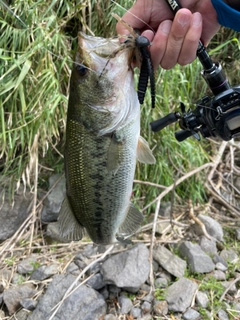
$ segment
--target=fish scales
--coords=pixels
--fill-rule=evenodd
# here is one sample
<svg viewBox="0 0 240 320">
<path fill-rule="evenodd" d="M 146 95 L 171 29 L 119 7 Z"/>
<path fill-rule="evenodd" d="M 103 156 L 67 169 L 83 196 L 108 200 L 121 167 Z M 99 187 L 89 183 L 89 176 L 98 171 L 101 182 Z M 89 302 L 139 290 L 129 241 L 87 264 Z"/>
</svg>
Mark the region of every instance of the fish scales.
<svg viewBox="0 0 240 320">
<path fill-rule="evenodd" d="M 70 240 L 76 240 L 81 239 L 85 228 L 93 242 L 101 244 L 113 243 L 127 235 L 133 233 L 139 226 L 143 219 L 142 215 L 130 202 L 136 163 L 138 146 L 144 152 L 140 152 L 139 160 L 153 164 L 155 160 L 145 141 L 140 138 L 140 109 L 136 93 L 134 89 L 133 72 L 129 64 L 130 50 L 115 50 L 120 46 L 117 39 L 106 39 L 87 36 L 82 33 L 79 37 L 79 47 L 76 57 L 76 63 L 73 67 L 70 83 L 70 90 L 67 119 L 65 154 L 65 169 L 67 188 L 67 194 L 60 211 L 59 224 L 61 235 Z M 113 52 L 116 52 L 115 56 L 109 59 Z M 101 55 L 97 49 L 100 45 Z M 104 46 L 106 53 L 102 54 Z"/>
</svg>

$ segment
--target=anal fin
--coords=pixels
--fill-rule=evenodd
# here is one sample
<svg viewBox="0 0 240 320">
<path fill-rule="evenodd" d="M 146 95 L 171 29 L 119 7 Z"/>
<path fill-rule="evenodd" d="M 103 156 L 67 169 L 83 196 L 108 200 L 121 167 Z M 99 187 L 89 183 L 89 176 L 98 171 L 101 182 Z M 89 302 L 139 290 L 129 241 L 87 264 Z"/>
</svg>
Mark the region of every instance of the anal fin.
<svg viewBox="0 0 240 320">
<path fill-rule="evenodd" d="M 137 157 L 138 161 L 143 163 L 150 164 L 155 164 L 156 162 L 156 161 L 155 157 L 154 157 L 152 152 L 149 147 L 148 143 L 144 138 L 140 136 L 138 140 L 137 153 Z"/>
<path fill-rule="evenodd" d="M 118 235 L 129 235 L 135 232 L 140 226 L 143 220 L 143 216 L 141 212 L 131 203 L 130 204 L 129 209 L 126 217 L 122 224 L 120 226 L 118 230 Z"/>
<path fill-rule="evenodd" d="M 66 196 L 62 204 L 58 220 L 58 224 L 60 235 L 65 239 L 69 241 L 74 241 L 81 240 L 83 236 L 84 232 L 84 229 L 79 223 L 76 219 L 72 211 L 72 209 L 67 196 Z"/>
</svg>

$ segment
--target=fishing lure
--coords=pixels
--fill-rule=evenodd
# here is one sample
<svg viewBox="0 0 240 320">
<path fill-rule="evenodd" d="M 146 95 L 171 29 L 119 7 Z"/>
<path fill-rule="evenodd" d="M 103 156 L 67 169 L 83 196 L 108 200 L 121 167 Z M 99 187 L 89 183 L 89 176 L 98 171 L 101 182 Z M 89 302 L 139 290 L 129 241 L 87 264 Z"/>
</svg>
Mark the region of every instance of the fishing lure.
<svg viewBox="0 0 240 320">
<path fill-rule="evenodd" d="M 125 48 L 133 48 L 133 56 L 137 61 L 137 65 L 141 65 L 139 78 L 138 85 L 138 91 L 137 89 L 139 104 L 143 104 L 149 80 L 150 78 L 150 86 L 151 94 L 152 108 L 156 107 L 155 106 L 155 84 L 154 71 L 151 59 L 151 55 L 149 50 L 149 46 L 151 45 L 150 41 L 145 37 L 140 35 L 130 26 L 117 15 L 116 14 L 112 14 L 119 22 L 123 24 L 130 33 L 127 38 L 123 43 L 121 49 L 122 50 Z M 139 59 L 139 51 L 141 56 Z M 121 38 L 125 38 L 122 35 Z M 141 63 L 138 61 L 141 60 Z"/>
</svg>

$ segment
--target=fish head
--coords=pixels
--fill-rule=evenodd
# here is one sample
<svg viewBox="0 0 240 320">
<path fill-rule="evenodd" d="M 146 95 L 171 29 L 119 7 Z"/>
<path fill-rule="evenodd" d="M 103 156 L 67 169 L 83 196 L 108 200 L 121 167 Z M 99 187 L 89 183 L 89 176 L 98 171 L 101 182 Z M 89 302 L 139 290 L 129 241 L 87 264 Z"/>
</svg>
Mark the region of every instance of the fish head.
<svg viewBox="0 0 240 320">
<path fill-rule="evenodd" d="M 122 46 L 118 38 L 111 38 L 107 39 L 99 37 L 91 36 L 79 32 L 78 39 L 78 47 L 72 72 L 70 87 L 70 94 L 71 100 L 69 103 L 70 114 L 74 113 L 76 118 L 86 119 L 87 124 L 100 135 L 110 133 L 122 126 L 132 113 L 134 107 L 138 110 L 139 106 L 136 93 L 134 86 L 133 70 L 131 64 L 132 51 Z M 92 120 L 90 114 L 94 113 Z M 94 119 L 94 115 L 99 120 Z"/>
</svg>

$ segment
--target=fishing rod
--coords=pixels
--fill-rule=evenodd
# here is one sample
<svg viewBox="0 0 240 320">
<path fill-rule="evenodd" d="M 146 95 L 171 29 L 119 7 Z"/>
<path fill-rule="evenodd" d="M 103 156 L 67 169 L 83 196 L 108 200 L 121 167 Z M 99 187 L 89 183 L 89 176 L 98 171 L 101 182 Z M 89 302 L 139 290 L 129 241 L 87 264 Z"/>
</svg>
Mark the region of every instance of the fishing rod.
<svg viewBox="0 0 240 320">
<path fill-rule="evenodd" d="M 175 122 L 179 122 L 181 130 L 175 133 L 176 139 L 180 142 L 193 135 L 198 140 L 200 140 L 200 133 L 204 138 L 211 137 L 219 137 L 223 140 L 228 141 L 235 137 L 240 135 L 240 85 L 232 87 L 229 83 L 220 63 L 212 61 L 206 49 L 201 41 L 199 41 L 197 52 L 197 56 L 203 67 L 201 74 L 203 78 L 212 92 L 213 96 L 205 96 L 198 100 L 194 109 L 189 108 L 186 112 L 186 106 L 181 102 L 180 107 L 181 112 L 177 112 L 171 113 L 164 117 L 150 123 L 151 128 L 153 132 L 157 132 L 169 125 Z M 175 15 L 181 7 L 177 0 L 167 0 L 167 2 Z"/>
</svg>

